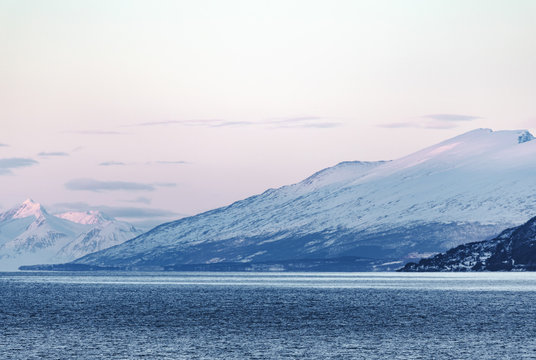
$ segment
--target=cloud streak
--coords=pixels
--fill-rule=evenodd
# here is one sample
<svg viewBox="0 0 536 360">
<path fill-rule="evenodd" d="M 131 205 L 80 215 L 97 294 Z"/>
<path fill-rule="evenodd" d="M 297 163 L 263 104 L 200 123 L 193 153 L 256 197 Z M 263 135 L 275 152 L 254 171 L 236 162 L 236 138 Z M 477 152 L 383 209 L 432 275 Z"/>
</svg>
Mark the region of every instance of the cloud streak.
<svg viewBox="0 0 536 360">
<path fill-rule="evenodd" d="M 143 126 L 141 127 L 154 126 L 178 125 L 187 126 L 210 127 L 217 127 L 240 126 L 245 126 L 254 125 L 254 122 L 244 121 L 228 121 L 221 119 L 202 119 L 198 120 L 177 120 L 167 121 L 147 122 L 130 125 L 131 126 Z"/>
<path fill-rule="evenodd" d="M 109 161 L 105 162 L 99 163 L 99 166 L 123 166 L 127 165 L 127 164 L 123 162 L 113 161 Z"/>
<path fill-rule="evenodd" d="M 0 175 L 4 175 L 12 173 L 11 169 L 25 167 L 33 166 L 38 164 L 38 161 L 28 158 L 3 158 L 5 159 L 0 159 Z"/>
<path fill-rule="evenodd" d="M 316 128 L 320 129 L 331 128 L 342 126 L 342 123 L 340 122 L 333 121 L 328 118 L 317 116 L 303 116 L 299 117 L 281 118 L 273 119 L 269 119 L 264 121 L 264 123 L 273 128 Z"/>
<path fill-rule="evenodd" d="M 0 147 L 9 147 L 9 145 L 8 144 L 0 143 Z"/>
<path fill-rule="evenodd" d="M 157 161 L 147 163 L 149 164 L 153 164 L 153 163 L 157 164 L 172 165 L 180 165 L 189 164 L 188 162 L 179 160 L 177 161 Z"/>
<path fill-rule="evenodd" d="M 317 128 L 321 129 L 338 127 L 344 125 L 340 122 L 334 121 L 329 118 L 317 116 L 303 116 L 299 117 L 279 118 L 258 121 L 231 121 L 220 119 L 183 120 L 161 121 L 139 123 L 128 126 L 141 126 L 145 127 L 150 126 L 166 126 L 173 125 L 192 126 L 212 128 L 231 127 L 243 127 L 258 126 L 273 128 Z"/>
<path fill-rule="evenodd" d="M 43 157 L 56 157 L 69 156 L 69 154 L 65 152 L 42 152 L 38 153 L 38 156 Z"/>
<path fill-rule="evenodd" d="M 419 116 L 415 121 L 398 122 L 388 123 L 378 125 L 378 127 L 387 128 L 408 128 L 431 129 L 452 129 L 460 126 L 460 123 L 481 119 L 483 117 L 469 115 L 455 114 L 431 114 Z"/>
<path fill-rule="evenodd" d="M 65 187 L 70 190 L 77 191 L 89 191 L 93 192 L 114 191 L 154 191 L 158 185 L 146 184 L 142 183 L 119 181 L 101 181 L 93 179 L 85 178 L 75 179 L 69 181 L 65 183 Z"/>
<path fill-rule="evenodd" d="M 416 123 L 406 122 L 395 122 L 391 123 L 386 123 L 378 125 L 378 127 L 385 128 L 411 128 L 420 127 L 420 124 Z"/>
<path fill-rule="evenodd" d="M 422 118 L 427 118 L 440 121 L 449 121 L 453 122 L 464 121 L 471 121 L 479 119 L 482 119 L 482 117 L 469 115 L 453 114 L 431 114 L 427 115 L 423 115 Z"/>
<path fill-rule="evenodd" d="M 184 165 L 191 164 L 191 163 L 186 161 L 180 160 L 160 160 L 156 161 L 151 161 L 143 163 L 128 163 L 117 161 L 108 161 L 102 162 L 97 165 L 101 166 L 123 166 L 144 165 Z"/>
<path fill-rule="evenodd" d="M 95 130 L 81 130 L 79 131 L 66 131 L 65 133 L 75 134 L 86 135 L 125 135 L 126 133 L 115 131 Z"/>
<path fill-rule="evenodd" d="M 159 218 L 176 216 L 181 215 L 172 211 L 161 209 L 149 208 L 127 207 L 98 206 L 98 209 L 103 212 L 113 217 L 130 218 Z"/>
<path fill-rule="evenodd" d="M 63 211 L 78 211 L 97 210 L 115 218 L 131 218 L 135 219 L 146 218 L 159 218 L 180 217 L 184 215 L 169 210 L 152 208 L 136 207 L 121 207 L 101 205 L 99 206 L 91 206 L 84 202 L 68 202 L 64 203 L 60 203 L 54 204 L 54 207 Z"/>
<path fill-rule="evenodd" d="M 397 122 L 393 123 L 387 123 L 379 125 L 377 127 L 386 128 L 396 129 L 407 128 L 430 129 L 450 129 L 458 127 L 460 125 L 453 123 L 436 123 L 428 122 L 430 123 L 424 122 Z"/>
<path fill-rule="evenodd" d="M 138 198 L 127 200 L 122 200 L 123 202 L 130 203 L 142 203 L 148 205 L 151 203 L 151 199 L 146 197 L 136 197 Z"/>
</svg>

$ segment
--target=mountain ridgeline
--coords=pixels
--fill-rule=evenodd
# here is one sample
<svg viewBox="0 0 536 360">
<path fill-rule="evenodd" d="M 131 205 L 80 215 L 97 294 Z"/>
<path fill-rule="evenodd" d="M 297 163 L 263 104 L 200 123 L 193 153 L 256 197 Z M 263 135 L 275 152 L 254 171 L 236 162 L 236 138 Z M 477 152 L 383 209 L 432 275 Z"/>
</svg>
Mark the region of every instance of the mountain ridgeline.
<svg viewBox="0 0 536 360">
<path fill-rule="evenodd" d="M 14 270 L 23 265 L 39 263 L 46 264 L 72 260 L 93 252 L 121 243 L 138 235 L 142 232 L 128 223 L 115 220 L 97 211 L 69 212 L 54 215 L 47 212 L 44 207 L 32 200 L 28 199 L 21 204 L 5 212 L 0 214 L 0 270 Z"/>
<path fill-rule="evenodd" d="M 498 236 L 491 240 L 470 243 L 459 246 L 427 259 L 423 259 L 416 263 L 410 262 L 399 271 L 408 272 L 466 271 L 536 271 L 536 216 L 523 225 L 505 230 Z"/>
<path fill-rule="evenodd" d="M 373 162 L 344 162 L 321 171 L 299 183 L 270 190 L 221 208 L 161 225 L 125 243 L 83 257 L 69 263 L 69 267 L 178 270 L 183 269 L 251 269 L 258 267 L 281 270 L 316 269 L 309 264 L 320 264 L 323 270 L 336 269 L 343 263 L 346 270 L 395 270 L 410 260 L 426 257 L 464 243 L 493 238 L 504 229 L 522 224 L 530 213 L 536 213 L 536 140 L 527 130 L 497 131 L 477 129 L 396 160 Z"/>
</svg>

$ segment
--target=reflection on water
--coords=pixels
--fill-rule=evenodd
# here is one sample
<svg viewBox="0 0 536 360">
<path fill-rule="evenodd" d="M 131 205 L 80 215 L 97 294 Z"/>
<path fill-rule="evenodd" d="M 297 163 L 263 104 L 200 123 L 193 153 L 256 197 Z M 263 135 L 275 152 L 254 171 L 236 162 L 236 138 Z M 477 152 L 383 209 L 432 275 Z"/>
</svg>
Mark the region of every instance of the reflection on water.
<svg viewBox="0 0 536 360">
<path fill-rule="evenodd" d="M 391 272 L 377 273 L 366 272 L 362 273 L 252 273 L 238 272 L 234 273 L 200 272 L 160 272 L 156 273 L 134 272 L 93 272 L 89 273 L 77 272 L 64 273 L 60 272 L 13 272 L 9 273 L 0 273 L 0 282 L 51 283 L 78 284 L 103 284 L 165 285 L 248 286 L 275 287 L 339 288 L 385 289 L 442 290 L 484 291 L 536 291 L 536 273 L 532 272 L 474 273 L 395 273 Z"/>
</svg>

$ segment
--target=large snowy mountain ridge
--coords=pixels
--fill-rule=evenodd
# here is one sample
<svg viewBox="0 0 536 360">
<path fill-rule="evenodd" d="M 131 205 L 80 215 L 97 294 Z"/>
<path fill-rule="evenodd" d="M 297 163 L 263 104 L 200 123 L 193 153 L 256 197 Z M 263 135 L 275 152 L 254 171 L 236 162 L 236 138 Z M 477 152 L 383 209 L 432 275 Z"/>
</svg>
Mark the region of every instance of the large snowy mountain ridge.
<svg viewBox="0 0 536 360">
<path fill-rule="evenodd" d="M 528 131 L 493 131 L 489 129 L 477 129 L 399 159 L 385 162 L 344 162 L 321 171 L 296 184 L 273 189 L 222 208 L 161 225 L 150 231 L 120 245 L 82 257 L 73 263 L 87 266 L 132 269 L 180 269 L 189 264 L 221 265 L 226 264 L 264 264 L 293 263 L 295 268 L 302 261 L 316 259 L 332 259 L 353 257 L 363 263 L 363 259 L 370 259 L 368 270 L 395 269 L 408 259 L 423 257 L 463 243 L 491 238 L 505 228 L 520 224 L 536 212 L 536 140 Z"/>
<path fill-rule="evenodd" d="M 14 270 L 23 265 L 39 263 L 53 263 L 70 261 L 84 255 L 116 245 L 141 234 L 141 231 L 129 224 L 112 219 L 97 211 L 75 212 L 70 212 L 54 215 L 49 214 L 40 204 L 28 199 L 20 205 L 0 214 L 0 270 Z"/>
</svg>

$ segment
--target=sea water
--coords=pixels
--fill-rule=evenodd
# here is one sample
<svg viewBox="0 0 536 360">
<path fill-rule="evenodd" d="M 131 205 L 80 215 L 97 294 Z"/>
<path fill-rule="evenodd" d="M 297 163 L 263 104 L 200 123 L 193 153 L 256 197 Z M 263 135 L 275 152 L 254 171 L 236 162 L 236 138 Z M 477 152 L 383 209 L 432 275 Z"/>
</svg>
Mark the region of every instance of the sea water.
<svg viewBox="0 0 536 360">
<path fill-rule="evenodd" d="M 17 272 L 0 274 L 0 359 L 298 359 L 509 359 L 536 358 L 536 273 L 436 273 L 420 274 L 374 273 L 120 273 L 111 272 L 77 273 Z"/>
</svg>

